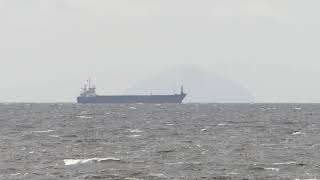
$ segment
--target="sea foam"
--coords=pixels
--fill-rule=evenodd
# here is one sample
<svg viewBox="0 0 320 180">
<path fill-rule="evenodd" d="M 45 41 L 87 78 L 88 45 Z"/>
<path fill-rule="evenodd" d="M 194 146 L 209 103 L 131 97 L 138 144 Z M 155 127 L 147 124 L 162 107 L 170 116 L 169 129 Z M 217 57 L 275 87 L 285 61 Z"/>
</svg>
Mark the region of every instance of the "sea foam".
<svg viewBox="0 0 320 180">
<path fill-rule="evenodd" d="M 292 133 L 292 135 L 301 135 L 303 133 L 299 132 L 296 132 Z"/>
<path fill-rule="evenodd" d="M 278 168 L 263 168 L 266 170 L 277 171 L 281 170 Z"/>
<path fill-rule="evenodd" d="M 142 131 L 137 129 L 133 129 L 133 131 L 131 128 L 130 132 L 133 133 L 141 133 Z"/>
<path fill-rule="evenodd" d="M 67 159 L 63 160 L 65 165 L 67 166 L 72 165 L 84 164 L 87 163 L 96 162 L 111 161 L 119 161 L 121 160 L 113 157 L 109 157 L 107 158 L 99 158 L 83 159 Z"/>
<path fill-rule="evenodd" d="M 33 131 L 36 133 L 46 133 L 56 131 L 54 130 L 45 130 L 41 131 Z"/>
<path fill-rule="evenodd" d="M 86 116 L 77 116 L 78 118 L 85 119 L 92 119 L 94 117 Z"/>
<path fill-rule="evenodd" d="M 285 162 L 281 163 L 273 163 L 273 165 L 285 165 L 296 164 L 296 162 Z"/>
</svg>

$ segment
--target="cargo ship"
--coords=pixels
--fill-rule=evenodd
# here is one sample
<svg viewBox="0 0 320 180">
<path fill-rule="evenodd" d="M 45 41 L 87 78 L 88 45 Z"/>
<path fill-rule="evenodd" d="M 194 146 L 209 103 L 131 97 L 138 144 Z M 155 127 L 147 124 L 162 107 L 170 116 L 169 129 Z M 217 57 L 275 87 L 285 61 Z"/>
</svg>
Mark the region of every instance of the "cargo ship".
<svg viewBox="0 0 320 180">
<path fill-rule="evenodd" d="M 183 86 L 181 86 L 181 90 L 180 94 L 164 95 L 111 95 L 106 96 L 102 95 L 97 95 L 96 92 L 96 87 L 92 84 L 90 80 L 89 79 L 88 84 L 85 84 L 83 88 L 79 97 L 77 97 L 77 102 L 80 103 L 111 103 L 109 104 L 116 103 L 121 103 L 125 104 L 130 103 L 151 103 L 155 104 L 172 103 L 182 103 L 183 99 L 188 95 L 183 91 Z"/>
</svg>

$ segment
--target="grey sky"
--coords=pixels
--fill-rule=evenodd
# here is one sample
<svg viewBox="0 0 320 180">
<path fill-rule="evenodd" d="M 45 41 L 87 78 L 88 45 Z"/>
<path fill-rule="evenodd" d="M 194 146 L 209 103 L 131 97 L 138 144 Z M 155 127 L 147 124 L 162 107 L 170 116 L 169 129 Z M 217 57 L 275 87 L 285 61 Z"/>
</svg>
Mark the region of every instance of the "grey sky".
<svg viewBox="0 0 320 180">
<path fill-rule="evenodd" d="M 131 86 L 149 75 L 180 64 L 193 64 L 198 65 L 240 83 L 254 94 L 257 102 L 320 102 L 320 84 L 317 79 L 320 75 L 319 33 L 320 27 L 320 0 L 156 0 L 96 0 L 0 0 L 0 76 L 1 88 L 0 101 L 74 101 L 75 96 L 79 94 L 81 83 L 90 75 L 105 93 L 116 93 Z"/>
</svg>

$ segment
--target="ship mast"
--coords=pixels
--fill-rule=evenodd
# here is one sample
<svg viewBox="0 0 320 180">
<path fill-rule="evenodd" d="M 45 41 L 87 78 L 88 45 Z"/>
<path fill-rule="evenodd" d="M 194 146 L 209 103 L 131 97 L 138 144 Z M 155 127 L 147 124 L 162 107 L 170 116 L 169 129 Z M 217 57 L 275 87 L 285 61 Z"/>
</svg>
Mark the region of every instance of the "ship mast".
<svg viewBox="0 0 320 180">
<path fill-rule="evenodd" d="M 86 97 L 92 97 L 96 96 L 96 94 L 95 89 L 96 91 L 95 85 L 94 85 L 91 83 L 91 79 L 88 79 L 86 82 L 86 83 L 83 89 L 82 88 L 81 96 Z"/>
<path fill-rule="evenodd" d="M 184 91 L 183 84 L 181 87 L 181 93 L 180 91 L 181 95 L 185 94 Z"/>
</svg>

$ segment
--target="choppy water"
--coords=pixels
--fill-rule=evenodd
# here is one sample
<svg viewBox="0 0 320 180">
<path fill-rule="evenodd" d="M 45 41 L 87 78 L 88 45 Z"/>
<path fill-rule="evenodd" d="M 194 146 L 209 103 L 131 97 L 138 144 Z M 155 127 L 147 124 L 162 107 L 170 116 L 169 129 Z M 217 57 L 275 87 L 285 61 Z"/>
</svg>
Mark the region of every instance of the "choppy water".
<svg viewBox="0 0 320 180">
<path fill-rule="evenodd" d="M 66 104 L 0 104 L 0 179 L 75 179 L 125 179 L 130 180 L 141 179 L 278 179 L 299 180 L 320 178 L 320 105 L 282 104 L 235 105 L 210 104 L 156 105 L 139 104 L 129 105 L 88 105 Z"/>
</svg>

